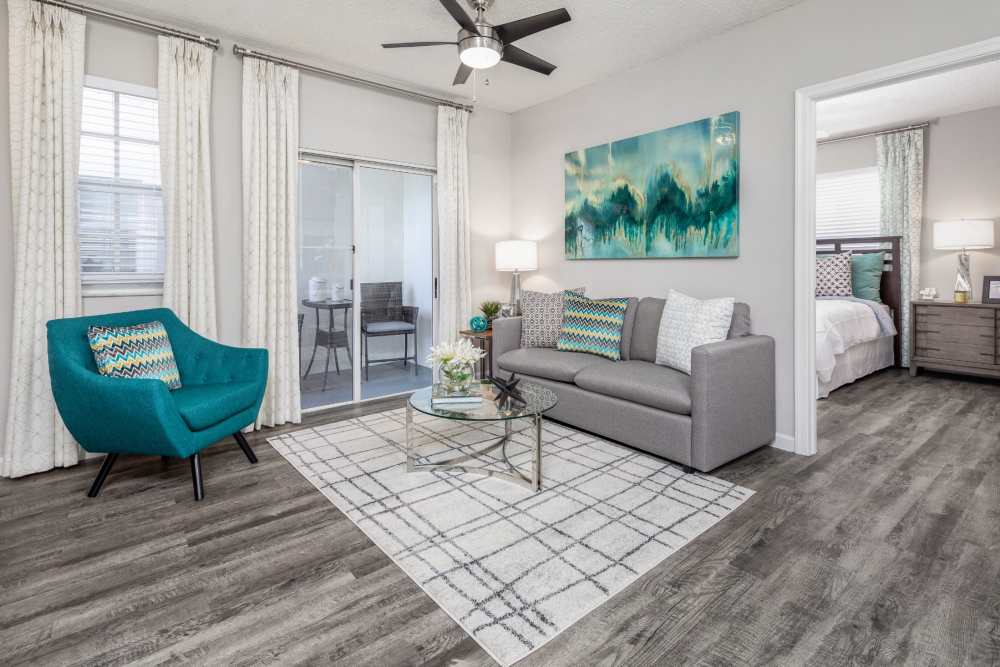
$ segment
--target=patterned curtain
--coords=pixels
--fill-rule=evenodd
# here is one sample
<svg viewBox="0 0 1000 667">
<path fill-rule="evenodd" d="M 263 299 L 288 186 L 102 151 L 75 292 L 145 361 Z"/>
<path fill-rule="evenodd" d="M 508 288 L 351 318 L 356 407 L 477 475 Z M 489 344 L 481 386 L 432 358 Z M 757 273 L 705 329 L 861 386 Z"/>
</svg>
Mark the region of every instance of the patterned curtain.
<svg viewBox="0 0 1000 667">
<path fill-rule="evenodd" d="M 297 156 L 299 141 L 299 70 L 244 56 L 243 67 L 242 128 L 244 237 L 243 248 L 244 307 L 243 311 L 244 343 L 249 346 L 267 348 L 269 355 L 268 382 L 261 410 L 256 421 L 256 427 L 301 422 L 297 325 Z"/>
<path fill-rule="evenodd" d="M 447 106 L 438 106 L 436 185 L 437 193 L 439 273 L 439 302 L 436 343 L 456 340 L 459 329 L 464 329 L 472 309 L 471 287 L 469 178 L 468 159 L 468 124 L 470 115 L 468 111 Z"/>
<path fill-rule="evenodd" d="M 924 138 L 922 129 L 876 136 L 877 155 L 880 183 L 881 235 L 901 235 L 901 257 L 898 262 L 901 273 L 901 365 L 909 367 L 910 347 L 910 307 L 912 299 L 916 298 L 920 282 L 920 252 L 923 203 L 924 155 Z"/>
<path fill-rule="evenodd" d="M 213 55 L 212 48 L 180 38 L 159 36 L 158 84 L 161 170 L 165 214 L 166 258 L 164 285 L 164 305 L 172 309 L 185 324 L 206 337 L 216 339 L 216 310 L 210 148 L 210 113 Z"/>
<path fill-rule="evenodd" d="M 11 178 L 14 248 L 14 304 L 12 355 L 6 428 L 0 451 L 0 476 L 16 477 L 78 463 L 79 449 L 62 422 L 53 402 L 47 358 L 46 322 L 51 319 L 77 316 L 81 311 L 77 190 L 84 68 L 85 18 L 80 14 L 30 0 L 9 0 L 9 53 Z"/>
</svg>

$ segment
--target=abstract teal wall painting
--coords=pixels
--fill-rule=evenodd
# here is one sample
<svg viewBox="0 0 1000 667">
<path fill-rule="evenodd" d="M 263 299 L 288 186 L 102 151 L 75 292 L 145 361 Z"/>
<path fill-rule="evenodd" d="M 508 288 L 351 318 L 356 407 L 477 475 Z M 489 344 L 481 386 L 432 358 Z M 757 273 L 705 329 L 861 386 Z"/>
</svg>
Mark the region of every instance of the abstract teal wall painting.
<svg viewBox="0 0 1000 667">
<path fill-rule="evenodd" d="M 739 112 L 732 112 L 565 154 L 565 251 L 567 259 L 738 257 L 740 215 Z"/>
</svg>

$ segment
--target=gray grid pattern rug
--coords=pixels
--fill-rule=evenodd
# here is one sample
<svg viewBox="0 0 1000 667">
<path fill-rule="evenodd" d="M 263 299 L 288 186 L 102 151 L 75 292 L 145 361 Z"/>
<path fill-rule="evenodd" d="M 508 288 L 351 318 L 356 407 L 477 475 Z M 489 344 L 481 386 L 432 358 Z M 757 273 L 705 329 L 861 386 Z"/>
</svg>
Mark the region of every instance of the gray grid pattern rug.
<svg viewBox="0 0 1000 667">
<path fill-rule="evenodd" d="M 740 506 L 754 492 L 711 476 L 685 473 L 672 464 L 555 423 L 543 423 L 543 489 L 538 494 L 498 479 L 454 472 L 406 472 L 404 410 L 399 409 L 294 432 L 269 439 L 269 443 L 355 523 L 483 647 L 497 662 L 508 666 L 538 648 Z M 502 423 L 451 421 L 415 412 L 414 431 L 421 462 L 433 462 L 498 438 L 504 432 Z M 526 471 L 531 463 L 532 428 L 516 434 L 507 452 L 511 460 Z M 488 455 L 485 465 L 503 469 L 503 461 Z"/>
</svg>

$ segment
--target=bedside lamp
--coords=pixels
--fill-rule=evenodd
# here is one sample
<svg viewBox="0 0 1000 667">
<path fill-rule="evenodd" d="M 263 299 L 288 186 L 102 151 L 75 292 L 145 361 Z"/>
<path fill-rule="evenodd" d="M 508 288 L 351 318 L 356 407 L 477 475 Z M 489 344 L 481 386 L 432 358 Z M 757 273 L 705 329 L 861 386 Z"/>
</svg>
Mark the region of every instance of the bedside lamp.
<svg viewBox="0 0 1000 667">
<path fill-rule="evenodd" d="M 497 271 L 512 272 L 510 299 L 512 310 L 512 315 L 520 315 L 520 300 L 521 296 L 520 279 L 520 271 L 530 271 L 537 270 L 537 243 L 533 241 L 519 240 L 508 240 L 495 243 L 495 267 Z"/>
<path fill-rule="evenodd" d="M 976 249 L 986 249 L 994 247 L 994 221 L 990 219 L 964 219 L 955 221 L 934 222 L 934 248 L 938 250 L 959 250 L 958 259 L 959 263 L 955 286 L 954 299 L 955 303 L 967 303 L 972 300 L 972 294 L 969 256 L 966 251 Z"/>
</svg>

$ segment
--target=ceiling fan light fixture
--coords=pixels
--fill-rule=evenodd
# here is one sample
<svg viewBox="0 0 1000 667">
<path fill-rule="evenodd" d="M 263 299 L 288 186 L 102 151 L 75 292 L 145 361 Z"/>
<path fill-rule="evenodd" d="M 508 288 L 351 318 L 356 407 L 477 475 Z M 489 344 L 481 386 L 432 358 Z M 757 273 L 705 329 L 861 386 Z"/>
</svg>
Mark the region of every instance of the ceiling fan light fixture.
<svg viewBox="0 0 1000 667">
<path fill-rule="evenodd" d="M 503 51 L 503 43 L 494 36 L 491 26 L 479 25 L 479 30 L 486 34 L 468 35 L 460 39 L 458 46 L 460 59 L 466 66 L 475 69 L 487 69 L 495 66 L 500 62 Z"/>
</svg>

